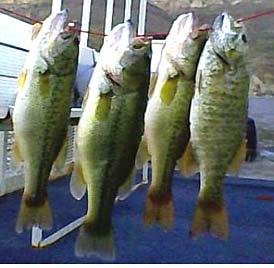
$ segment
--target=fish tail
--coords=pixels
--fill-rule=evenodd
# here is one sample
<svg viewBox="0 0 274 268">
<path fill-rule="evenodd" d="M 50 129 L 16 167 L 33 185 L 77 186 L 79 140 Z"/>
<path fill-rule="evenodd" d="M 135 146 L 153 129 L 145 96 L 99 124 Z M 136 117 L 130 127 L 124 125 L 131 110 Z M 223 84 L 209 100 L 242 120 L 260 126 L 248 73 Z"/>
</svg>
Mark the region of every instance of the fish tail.
<svg viewBox="0 0 274 268">
<path fill-rule="evenodd" d="M 41 229 L 46 230 L 50 230 L 52 227 L 52 215 L 48 200 L 47 198 L 42 202 L 44 203 L 40 203 L 37 205 L 32 204 L 25 198 L 23 198 L 21 202 L 20 210 L 17 218 L 16 227 L 16 231 L 17 233 L 21 233 L 26 229 L 28 230 L 32 228 L 33 225 L 38 225 Z"/>
<path fill-rule="evenodd" d="M 112 225 L 109 230 L 102 231 L 98 227 L 94 227 L 88 223 L 84 223 L 80 230 L 75 246 L 75 253 L 77 257 L 88 257 L 95 256 L 101 259 L 109 261 L 114 261 L 115 257 L 114 238 Z"/>
<path fill-rule="evenodd" d="M 199 199 L 197 203 L 196 209 L 195 211 L 190 234 L 192 238 L 196 238 L 201 235 L 209 232 L 210 233 L 220 239 L 225 240 L 229 237 L 229 227 L 227 213 L 224 201 L 222 200 L 211 200 Z"/>
<path fill-rule="evenodd" d="M 174 211 L 172 193 L 171 191 L 159 194 L 154 190 L 150 189 L 148 193 L 148 194 L 145 207 L 144 220 L 144 224 L 149 226 L 155 223 L 157 223 L 161 225 L 164 229 L 171 229 L 173 228 L 174 218 Z"/>
</svg>

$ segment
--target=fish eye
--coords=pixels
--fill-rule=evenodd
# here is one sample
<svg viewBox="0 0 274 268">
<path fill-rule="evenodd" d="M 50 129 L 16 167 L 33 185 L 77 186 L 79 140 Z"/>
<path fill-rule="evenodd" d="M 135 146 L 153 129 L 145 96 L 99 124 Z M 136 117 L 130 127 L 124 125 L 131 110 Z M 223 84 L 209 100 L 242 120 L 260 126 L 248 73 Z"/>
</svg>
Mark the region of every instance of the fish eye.
<svg viewBox="0 0 274 268">
<path fill-rule="evenodd" d="M 247 43 L 247 38 L 245 34 L 242 34 L 241 38 L 244 43 Z"/>
</svg>

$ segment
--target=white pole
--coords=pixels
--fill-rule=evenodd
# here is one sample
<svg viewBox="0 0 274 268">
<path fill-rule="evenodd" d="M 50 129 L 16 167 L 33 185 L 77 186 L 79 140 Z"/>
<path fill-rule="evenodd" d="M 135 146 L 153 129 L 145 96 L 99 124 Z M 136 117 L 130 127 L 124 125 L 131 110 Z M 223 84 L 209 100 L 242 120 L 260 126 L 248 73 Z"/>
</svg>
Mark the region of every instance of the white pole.
<svg viewBox="0 0 274 268">
<path fill-rule="evenodd" d="M 81 30 L 84 31 L 89 31 L 90 18 L 90 14 L 91 8 L 92 0 L 84 0 L 83 4 L 82 13 Z M 85 47 L 87 46 L 88 42 L 88 33 L 82 32 L 81 31 L 80 38 L 80 46 Z"/>
<path fill-rule="evenodd" d="M 124 20 L 125 22 L 130 19 L 131 19 L 131 14 L 132 0 L 124 0 L 126 1 L 125 3 L 125 7 Z"/>
<path fill-rule="evenodd" d="M 138 25 L 138 35 L 143 35 L 145 32 L 146 17 L 147 1 L 148 0 L 140 0 L 139 12 Z"/>
<path fill-rule="evenodd" d="M 55 13 L 61 11 L 62 6 L 62 2 L 64 1 L 60 0 L 52 0 L 52 13 Z"/>
<path fill-rule="evenodd" d="M 142 175 L 142 181 L 144 184 L 148 184 L 148 179 L 149 173 L 148 175 L 149 166 L 147 161 L 143 166 Z"/>
<path fill-rule="evenodd" d="M 33 247 L 39 247 L 40 245 L 41 240 L 42 242 L 42 238 L 43 232 L 42 234 L 42 229 L 39 228 L 39 226 L 34 225 L 32 228 L 31 243 Z"/>
<path fill-rule="evenodd" d="M 108 0 L 107 3 L 106 11 L 105 26 L 105 33 L 107 36 L 110 32 L 112 28 L 113 12 L 114 4 L 114 0 Z"/>
</svg>

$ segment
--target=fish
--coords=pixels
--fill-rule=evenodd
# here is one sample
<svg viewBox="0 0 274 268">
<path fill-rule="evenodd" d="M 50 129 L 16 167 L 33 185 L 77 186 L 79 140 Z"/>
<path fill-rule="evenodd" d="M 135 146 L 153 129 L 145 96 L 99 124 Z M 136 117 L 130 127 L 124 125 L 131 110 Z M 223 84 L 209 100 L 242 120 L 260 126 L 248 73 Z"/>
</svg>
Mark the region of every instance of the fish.
<svg viewBox="0 0 274 268">
<path fill-rule="evenodd" d="M 79 42 L 77 33 L 71 30 L 63 31 L 68 18 L 68 11 L 66 9 L 57 13 L 53 13 L 44 21 L 42 25 L 34 25 L 31 48 L 18 80 L 18 84 L 17 93 L 13 115 L 14 137 L 15 135 L 13 147 L 15 158 L 23 165 L 25 182 L 23 195 L 16 224 L 16 230 L 19 234 L 26 229 L 30 229 L 33 225 L 37 225 L 44 230 L 50 229 L 53 223 L 51 210 L 48 199 L 47 184 L 54 161 L 59 158 L 58 154 L 65 145 L 70 114 L 71 91 L 75 80 L 78 61 Z"/>
<path fill-rule="evenodd" d="M 197 70 L 195 92 L 190 109 L 190 125 L 191 137 L 188 147 L 185 165 L 191 166 L 193 171 L 198 170 L 200 174 L 200 188 L 190 233 L 192 238 L 197 238 L 207 232 L 220 239 L 226 240 L 229 236 L 229 227 L 228 218 L 224 196 L 224 183 L 226 172 L 236 175 L 245 159 L 246 151 L 246 132 L 248 109 L 249 73 L 247 62 L 248 44 L 246 30 L 243 23 L 238 22 L 226 11 L 216 17 L 207 41 L 200 58 Z"/>
<path fill-rule="evenodd" d="M 84 110 L 78 125 L 78 134 L 76 139 L 77 155 L 75 165 L 76 176 L 71 176 L 71 194 L 78 199 L 82 198 L 87 189 L 88 201 L 88 207 L 84 222 L 80 229 L 75 245 L 75 253 L 77 257 L 87 257 L 94 256 L 109 261 L 115 259 L 115 253 L 114 234 L 112 221 L 113 205 L 120 186 L 126 181 L 133 169 L 137 150 L 142 136 L 144 125 L 144 113 L 146 108 L 150 77 L 151 47 L 151 42 L 149 38 L 141 37 L 134 37 L 132 24 L 129 20 L 115 26 L 105 40 L 100 52 L 98 61 L 88 87 L 88 93 L 85 99 Z"/>
<path fill-rule="evenodd" d="M 173 23 L 165 42 L 157 72 L 151 83 L 153 88 L 150 88 L 150 97 L 145 115 L 145 130 L 142 142 L 146 144 L 143 148 L 147 148 L 147 155 L 151 157 L 152 175 L 152 181 L 148 190 L 145 207 L 144 216 L 144 224 L 148 226 L 154 224 L 158 224 L 165 229 L 172 229 L 174 220 L 174 211 L 172 195 L 172 179 L 177 160 L 181 158 L 188 143 L 190 135 L 189 124 L 189 115 L 191 100 L 194 94 L 195 75 L 199 57 L 201 53 L 207 37 L 207 31 L 199 31 L 198 26 L 198 19 L 194 12 L 181 14 Z M 142 156 L 142 152 L 138 153 L 138 158 L 143 160 L 147 158 Z M 140 162 L 137 166 L 141 167 Z"/>
</svg>

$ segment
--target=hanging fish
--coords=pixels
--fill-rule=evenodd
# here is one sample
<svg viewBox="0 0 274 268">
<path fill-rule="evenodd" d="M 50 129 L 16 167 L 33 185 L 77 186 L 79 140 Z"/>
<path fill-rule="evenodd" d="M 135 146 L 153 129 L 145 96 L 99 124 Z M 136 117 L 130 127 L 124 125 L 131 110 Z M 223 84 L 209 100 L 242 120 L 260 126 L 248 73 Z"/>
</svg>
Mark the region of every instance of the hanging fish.
<svg viewBox="0 0 274 268">
<path fill-rule="evenodd" d="M 88 195 L 88 208 L 86 218 L 77 239 L 75 248 L 77 257 L 94 255 L 100 258 L 112 260 L 115 256 L 112 220 L 112 210 L 118 189 L 129 176 L 134 166 L 136 154 L 143 130 L 144 113 L 146 107 L 150 73 L 151 50 L 150 39 L 138 37 L 133 38 L 133 29 L 129 21 L 115 27 L 107 38 L 101 50 L 99 59 L 89 85 L 87 98 L 85 100 L 85 108 L 79 123 L 77 141 L 77 154 L 75 166 L 76 175 L 72 176 L 71 189 L 73 196 L 79 199 L 84 195 L 86 183 Z"/>
<path fill-rule="evenodd" d="M 147 143 L 148 153 L 151 157 L 152 165 L 152 182 L 149 188 L 145 207 L 144 220 L 146 225 L 157 223 L 168 229 L 172 228 L 174 215 L 173 209 L 172 190 L 172 179 L 175 166 L 177 161 L 182 155 L 188 143 L 190 134 L 189 125 L 189 115 L 191 100 L 194 93 L 194 86 L 195 74 L 199 57 L 205 43 L 207 36 L 206 32 L 199 31 L 197 26 L 198 20 L 194 13 L 181 14 L 174 22 L 168 35 L 162 53 L 161 58 L 156 75 L 152 81 L 150 92 L 151 97 L 145 115 L 145 130 L 143 143 Z M 143 161 L 147 159 L 142 156 L 142 152 L 138 153 L 138 157 Z M 144 163 L 137 164 L 139 167 Z"/>
<path fill-rule="evenodd" d="M 249 76 L 246 61 L 246 56 L 248 47 L 246 33 L 244 25 L 236 21 L 228 14 L 224 12 L 216 18 L 213 25 L 213 29 L 202 53 L 197 70 L 195 94 L 192 102 L 190 115 L 191 141 L 188 147 L 185 157 L 185 166 L 194 168 L 192 170 L 199 170 L 201 178 L 199 195 L 191 230 L 191 235 L 195 237 L 205 232 L 209 232 L 222 239 L 227 239 L 229 232 L 228 219 L 223 195 L 225 174 L 228 171 L 235 173 L 239 170 L 241 164 L 245 159 L 246 149 L 246 133 L 248 105 Z"/>
<path fill-rule="evenodd" d="M 42 26 L 34 25 L 32 46 L 26 60 L 22 73 L 19 78 L 18 85 L 18 92 L 13 115 L 14 133 L 15 131 L 14 151 L 17 159 L 22 162 L 24 167 L 25 185 L 21 206 L 16 225 L 16 231 L 20 233 L 26 228 L 29 229 L 32 225 L 37 224 L 43 229 L 49 229 L 52 224 L 52 216 L 48 200 L 47 187 L 47 183 L 53 163 L 57 158 L 59 152 L 65 142 L 69 120 L 70 110 L 71 90 L 75 79 L 78 59 L 78 38 L 75 31 L 64 31 L 64 27 L 66 23 L 68 15 L 68 11 L 64 10 L 56 14 L 52 14 L 43 22 Z"/>
</svg>

